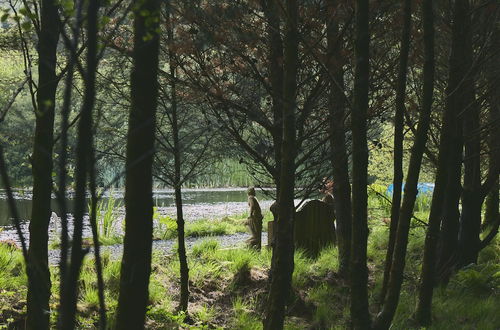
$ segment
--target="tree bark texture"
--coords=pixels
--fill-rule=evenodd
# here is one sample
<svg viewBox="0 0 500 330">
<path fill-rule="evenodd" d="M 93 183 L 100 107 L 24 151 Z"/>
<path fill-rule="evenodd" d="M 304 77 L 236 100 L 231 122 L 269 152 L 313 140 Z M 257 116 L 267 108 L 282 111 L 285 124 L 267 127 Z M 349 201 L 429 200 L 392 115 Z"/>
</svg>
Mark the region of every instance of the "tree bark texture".
<svg viewBox="0 0 500 330">
<path fill-rule="evenodd" d="M 339 18 L 334 16 L 335 11 L 339 4 L 337 0 L 329 0 L 327 3 L 328 8 L 327 13 L 327 54 L 328 60 L 327 67 L 329 74 L 330 86 L 328 103 L 329 115 L 329 128 L 333 183 L 334 208 L 335 210 L 337 239 L 339 252 L 339 267 L 338 272 L 343 276 L 347 276 L 349 267 L 351 235 L 351 223 L 352 219 L 351 208 L 351 187 L 349 181 L 348 158 L 346 146 L 345 128 L 345 124 L 346 113 L 345 109 L 346 99 L 344 92 L 345 87 L 343 66 L 345 59 L 342 53 L 342 48 L 344 44 L 343 39 L 339 31 Z"/>
<path fill-rule="evenodd" d="M 131 107 L 127 140 L 125 198 L 125 228 L 124 249 L 121 268 L 120 287 L 116 325 L 116 329 L 143 329 L 148 301 L 148 287 L 151 268 L 152 234 L 153 225 L 152 168 L 154 149 L 155 116 L 157 105 L 158 94 L 159 12 L 160 2 L 156 0 L 146 0 L 139 2 L 134 11 L 134 33 L 133 66 L 131 77 Z"/>
<path fill-rule="evenodd" d="M 58 81 L 56 74 L 57 48 L 59 37 L 58 11 L 56 1 L 50 0 L 42 0 L 40 11 L 41 28 L 39 33 L 38 48 L 39 63 L 38 68 L 38 88 L 36 98 L 37 105 L 33 156 L 32 157 L 33 179 L 33 195 L 31 220 L 29 225 L 30 241 L 28 256 L 28 283 L 27 306 L 27 329 L 48 329 L 50 312 L 49 303 L 51 284 L 48 263 L 48 229 L 51 213 L 52 174 L 53 164 L 52 158 L 55 103 L 55 97 Z"/>
<path fill-rule="evenodd" d="M 447 282 L 451 274 L 451 270 L 454 264 L 457 249 L 460 213 L 459 206 L 460 199 L 462 192 L 461 178 L 463 151 L 462 122 L 455 116 L 451 118 L 452 122 L 452 131 L 450 141 L 451 141 L 449 154 L 446 193 L 444 199 L 442 221 L 438 244 L 437 271 L 436 279 L 443 284 Z"/>
<path fill-rule="evenodd" d="M 283 329 L 286 303 L 289 295 L 294 264 L 293 229 L 293 223 L 295 211 L 294 202 L 295 174 L 296 141 L 295 120 L 298 59 L 298 6 L 296 0 L 288 0 L 286 4 L 286 27 L 284 43 L 284 77 L 282 111 L 283 125 L 283 139 L 281 147 L 280 187 L 279 192 L 278 220 L 275 226 L 275 246 L 273 250 L 271 269 L 270 289 L 265 316 L 263 323 L 264 329 L 269 330 Z"/>
<path fill-rule="evenodd" d="M 488 145 L 489 152 L 488 157 L 488 172 L 494 173 L 496 170 L 496 180 L 491 190 L 486 198 L 486 204 L 484 224 L 489 225 L 494 224 L 499 215 L 499 184 L 498 173 L 500 166 L 500 85 L 498 75 L 500 71 L 500 64 L 497 58 L 493 58 L 490 65 L 493 70 L 487 71 L 487 79 L 490 89 L 488 95 L 489 110 L 488 115 L 489 126 Z M 500 26 L 496 23 L 493 27 L 491 47 L 493 53 L 500 51 Z M 494 11 L 491 15 L 494 17 L 499 17 Z M 497 6 L 496 13 L 500 12 L 500 6 Z"/>
<path fill-rule="evenodd" d="M 352 122 L 352 229 L 350 275 L 351 300 L 350 307 L 353 329 L 367 329 L 371 327 L 371 321 L 368 306 L 368 294 L 367 283 L 368 279 L 367 258 L 367 240 L 368 236 L 367 213 L 367 174 L 368 158 L 367 135 L 367 122 L 369 79 L 369 0 L 356 0 L 355 5 L 355 59 L 354 94 L 353 107 L 351 116 Z"/>
<path fill-rule="evenodd" d="M 484 199 L 481 195 L 481 175 L 480 160 L 481 144 L 479 114 L 479 109 L 475 99 L 474 80 L 474 76 L 472 72 L 473 58 L 471 27 L 470 9 L 468 0 L 462 4 L 463 15 L 458 23 L 462 25 L 461 37 L 462 39 L 461 57 L 462 63 L 461 70 L 463 70 L 461 84 L 459 89 L 461 97 L 463 120 L 463 134 L 465 154 L 464 155 L 464 180 L 462 196 L 462 211 L 460 219 L 460 225 L 458 241 L 458 267 L 477 262 L 477 257 L 479 252 L 480 240 L 481 216 L 481 209 Z"/>
<path fill-rule="evenodd" d="M 68 273 L 60 281 L 65 281 L 64 290 L 61 294 L 60 325 L 61 329 L 73 329 L 75 326 L 76 307 L 78 295 L 78 281 L 83 260 L 87 251 L 82 250 L 83 221 L 87 208 L 86 194 L 87 182 L 91 168 L 95 165 L 90 162 L 92 153 L 92 113 L 95 101 L 95 80 L 97 68 L 97 31 L 99 2 L 95 0 L 88 1 L 87 18 L 87 65 L 84 84 L 85 90 L 80 119 L 78 123 L 78 138 L 76 150 L 76 181 L 75 198 L 74 221 L 74 230 L 72 239 L 71 260 Z"/>
</svg>

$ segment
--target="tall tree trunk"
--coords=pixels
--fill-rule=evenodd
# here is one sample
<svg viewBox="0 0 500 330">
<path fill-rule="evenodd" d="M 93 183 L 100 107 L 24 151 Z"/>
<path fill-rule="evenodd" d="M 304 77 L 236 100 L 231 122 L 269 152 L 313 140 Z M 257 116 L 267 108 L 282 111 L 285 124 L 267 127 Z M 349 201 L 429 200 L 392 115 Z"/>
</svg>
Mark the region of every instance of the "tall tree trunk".
<svg viewBox="0 0 500 330">
<path fill-rule="evenodd" d="M 424 51 L 423 88 L 423 99 L 421 111 L 414 144 L 412 148 L 404 192 L 404 197 L 400 212 L 396 235 L 396 239 L 384 305 L 374 324 L 374 329 L 388 329 L 392 321 L 398 305 L 403 278 L 410 225 L 416 198 L 418 192 L 417 187 L 425 145 L 426 145 L 433 99 L 434 79 L 434 28 L 432 6 L 432 0 L 424 0 L 423 5 Z"/>
<path fill-rule="evenodd" d="M 282 109 L 283 117 L 283 136 L 281 156 L 278 221 L 275 227 L 276 231 L 276 239 L 272 257 L 270 287 L 265 318 L 263 322 L 264 329 L 269 330 L 283 329 L 285 313 L 285 308 L 289 295 L 294 264 L 293 225 L 295 211 L 294 202 L 295 174 L 296 141 L 295 120 L 298 59 L 298 6 L 296 0 L 287 0 L 286 5 L 286 27 L 284 45 L 284 80 Z"/>
<path fill-rule="evenodd" d="M 52 156 L 53 150 L 53 140 L 55 97 L 58 81 L 56 76 L 57 46 L 60 32 L 59 28 L 57 6 L 56 1 L 50 0 L 41 0 L 41 25 L 38 43 L 38 54 L 39 58 L 38 73 L 38 88 L 36 98 L 37 102 L 34 147 L 32 159 L 33 177 L 33 196 L 31 220 L 29 225 L 30 239 L 28 255 L 28 268 L 27 329 L 48 329 L 50 312 L 49 302 L 51 286 L 50 275 L 48 264 L 48 229 L 51 213 L 52 172 L 53 166 Z"/>
<path fill-rule="evenodd" d="M 462 197 L 462 211 L 460 221 L 460 225 L 458 243 L 458 266 L 460 267 L 472 263 L 476 263 L 479 251 L 480 243 L 481 213 L 481 209 L 484 199 L 481 193 L 481 169 L 480 164 L 481 144 L 479 110 L 478 104 L 476 103 L 474 85 L 474 76 L 472 68 L 473 62 L 473 54 L 471 32 L 471 24 L 469 2 L 465 0 L 463 9 L 465 13 L 462 21 L 463 29 L 462 37 L 463 41 L 462 62 L 462 70 L 465 70 L 461 84 L 462 97 L 463 129 L 465 153 L 464 158 L 464 181 Z"/>
<path fill-rule="evenodd" d="M 176 66 L 173 52 L 169 51 L 169 56 L 171 99 L 171 120 L 174 151 L 174 184 L 177 219 L 178 249 L 178 254 L 180 265 L 180 295 L 179 310 L 186 312 L 188 311 L 189 289 L 189 270 L 187 260 L 185 242 L 185 230 L 184 232 L 185 222 L 183 216 L 182 196 L 181 165 L 181 154 L 179 138 L 178 115 L 177 90 L 176 79 Z M 169 44 L 174 42 L 173 29 L 171 18 L 170 4 L 167 4 L 167 30 Z"/>
<path fill-rule="evenodd" d="M 158 31 L 160 2 L 156 0 L 145 0 L 138 3 L 134 11 L 134 32 L 133 67 L 131 77 L 131 107 L 127 140 L 125 203 L 126 207 L 124 249 L 121 267 L 120 288 L 116 325 L 116 329 L 140 329 L 144 328 L 145 315 L 148 302 L 148 288 L 151 269 L 152 235 L 153 224 L 152 171 L 154 148 L 155 115 L 157 106 L 158 90 L 158 63 L 159 41 Z"/>
<path fill-rule="evenodd" d="M 75 199 L 74 222 L 74 231 L 72 239 L 71 261 L 68 273 L 60 280 L 65 282 L 64 286 L 65 291 L 61 293 L 61 303 L 60 326 L 63 329 L 73 329 L 75 325 L 76 306 L 78 294 L 78 281 L 82 264 L 86 251 L 82 249 L 83 219 L 87 208 L 86 197 L 86 191 L 88 176 L 91 171 L 92 164 L 90 163 L 92 146 L 92 113 L 95 101 L 95 80 L 97 68 L 97 31 L 99 2 L 96 0 L 88 1 L 87 18 L 87 65 L 84 83 L 85 85 L 85 93 L 82 107 L 80 120 L 78 124 L 78 138 L 76 150 L 76 182 Z"/>
<path fill-rule="evenodd" d="M 351 223 L 352 219 L 351 208 L 351 187 L 349 182 L 348 157 L 346 148 L 345 127 L 345 120 L 346 114 L 345 107 L 346 101 L 344 91 L 345 87 L 343 66 L 345 59 L 342 53 L 342 48 L 344 44 L 343 39 L 339 32 L 339 23 L 337 18 L 334 13 L 339 5 L 337 0 L 329 0 L 327 3 L 327 44 L 328 67 L 330 82 L 329 101 L 328 105 L 329 113 L 329 122 L 332 170 L 334 186 L 333 187 L 334 204 L 337 227 L 336 229 L 339 255 L 339 264 L 338 273 L 344 276 L 348 275 L 350 255 L 351 231 Z"/>
<path fill-rule="evenodd" d="M 442 283 L 446 283 L 451 275 L 451 268 L 453 267 L 457 249 L 460 213 L 459 206 L 460 197 L 462 193 L 461 176 L 463 152 L 462 124 L 456 115 L 451 118 L 452 121 L 453 131 L 450 138 L 451 144 L 449 145 L 450 151 L 448 163 L 448 169 L 446 190 L 446 194 L 444 198 L 442 222 L 439 240 L 439 253 L 437 261 L 437 280 Z"/>
<path fill-rule="evenodd" d="M 394 120 L 394 149 L 393 190 L 389 241 L 386 256 L 383 284 L 381 292 L 381 302 L 384 302 L 393 257 L 393 253 L 396 239 L 396 233 L 398 224 L 402 193 L 403 173 L 403 154 L 405 98 L 407 77 L 411 27 L 411 0 L 404 0 L 403 14 L 404 20 L 401 38 L 401 48 L 399 60 L 399 66 L 396 91 L 396 108 Z"/>
<path fill-rule="evenodd" d="M 498 171 L 500 167 L 500 118 L 500 85 L 498 75 L 500 72 L 500 63 L 496 57 L 492 59 L 487 75 L 487 80 L 490 87 L 488 100 L 489 106 L 488 120 L 490 124 L 488 137 L 489 161 L 488 172 Z M 499 180 L 498 175 L 492 189 L 487 196 L 486 201 L 486 205 L 484 221 L 484 226 L 492 225 L 499 217 Z M 491 40 L 492 40 L 491 48 L 493 53 L 500 51 L 500 27 L 497 22 L 493 27 Z M 496 13 L 500 12 L 500 6 L 497 5 Z M 492 17 L 498 17 L 498 14 Z"/>
<path fill-rule="evenodd" d="M 454 16 L 452 34 L 452 43 L 449 62 L 449 71 L 448 84 L 446 92 L 446 101 L 442 124 L 439 149 L 438 164 L 426 237 L 419 295 L 416 313 L 416 319 L 419 324 L 423 325 L 427 325 L 431 323 L 431 308 L 436 266 L 437 245 L 439 238 L 439 232 L 443 214 L 443 204 L 445 200 L 445 193 L 447 188 L 449 167 L 450 149 L 455 128 L 456 117 L 461 111 L 460 95 L 462 92 L 460 83 L 463 77 L 463 72 L 468 70 L 463 66 L 462 49 L 463 51 L 464 23 L 466 12 L 466 4 L 467 0 L 455 0 Z"/>
<path fill-rule="evenodd" d="M 367 258 L 367 240 L 368 236 L 367 213 L 367 172 L 368 158 L 367 135 L 367 118 L 369 83 L 369 43 L 370 39 L 369 28 L 369 0 L 356 0 L 355 5 L 355 54 L 354 97 L 351 117 L 352 127 L 352 228 L 350 274 L 351 298 L 350 310 L 354 329 L 367 329 L 371 327 L 371 321 L 368 306 L 368 294 L 367 283 L 368 279 Z"/>
</svg>

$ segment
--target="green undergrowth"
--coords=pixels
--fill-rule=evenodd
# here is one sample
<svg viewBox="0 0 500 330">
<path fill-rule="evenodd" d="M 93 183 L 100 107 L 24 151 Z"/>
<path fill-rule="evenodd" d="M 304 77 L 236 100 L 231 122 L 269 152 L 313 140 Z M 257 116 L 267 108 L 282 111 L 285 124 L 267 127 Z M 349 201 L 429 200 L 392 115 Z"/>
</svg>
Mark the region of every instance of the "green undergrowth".
<svg viewBox="0 0 500 330">
<path fill-rule="evenodd" d="M 25 302 L 26 296 L 26 286 L 27 280 L 22 253 L 12 245 L 0 242 L 0 329 L 8 324 L 12 324 L 22 315 L 26 312 Z"/>
<path fill-rule="evenodd" d="M 216 240 L 208 238 L 193 246 L 187 253 L 190 272 L 190 291 L 189 316 L 176 310 L 179 297 L 179 262 L 177 256 L 154 252 L 152 260 L 152 272 L 149 289 L 149 303 L 146 325 L 146 329 L 261 329 L 267 295 L 271 252 L 265 248 L 260 251 L 243 248 L 221 248 Z M 337 275 L 338 253 L 336 247 L 328 247 L 315 259 L 311 259 L 301 250 L 296 251 L 294 259 L 293 288 L 289 298 L 285 329 L 349 329 L 349 292 L 348 283 Z M 499 329 L 500 315 L 497 310 L 500 305 L 500 246 L 498 239 L 481 252 L 478 264 L 465 268 L 452 277 L 447 287 L 435 288 L 433 307 L 433 325 L 428 329 Z M 26 281 L 21 253 L 10 247 L 0 245 L 0 287 L 3 293 L 0 299 L 3 307 L 0 325 L 6 325 L 25 312 Z M 419 274 L 426 229 L 416 225 L 410 231 L 406 268 L 399 306 L 391 329 L 419 329 L 412 321 L 417 299 Z M 368 250 L 369 286 L 370 309 L 373 315 L 377 314 L 379 307 L 378 303 L 388 236 L 388 225 L 371 222 Z M 97 325 L 99 301 L 93 258 L 86 258 L 81 273 L 77 315 L 79 329 L 95 329 Z M 113 323 L 117 306 L 120 274 L 120 260 L 114 260 L 110 254 L 102 254 L 107 313 L 110 324 Z M 52 267 L 51 321 L 56 321 L 59 281 L 57 267 Z"/>
<path fill-rule="evenodd" d="M 229 235 L 237 233 L 248 232 L 248 229 L 245 223 L 247 221 L 248 213 L 242 213 L 244 214 L 223 217 L 218 219 L 203 219 L 185 222 L 185 237 L 201 237 L 214 236 Z M 154 229 L 154 237 L 157 239 L 173 239 L 177 237 L 177 224 L 174 218 L 167 216 L 162 216 L 156 211 L 154 214 L 155 223 L 157 224 Z M 269 212 L 264 213 L 263 226 L 263 231 L 267 231 L 267 223 L 272 220 L 272 214 Z"/>
</svg>

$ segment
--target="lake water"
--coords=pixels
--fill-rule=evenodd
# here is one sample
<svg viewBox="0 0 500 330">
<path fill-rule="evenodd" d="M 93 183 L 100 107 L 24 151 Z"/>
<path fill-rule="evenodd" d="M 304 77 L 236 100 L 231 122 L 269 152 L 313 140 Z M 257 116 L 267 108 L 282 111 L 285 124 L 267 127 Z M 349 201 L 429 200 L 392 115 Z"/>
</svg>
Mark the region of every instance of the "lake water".
<svg viewBox="0 0 500 330">
<path fill-rule="evenodd" d="M 220 215 L 232 214 L 245 208 L 247 197 L 245 188 L 238 189 L 187 189 L 183 190 L 183 203 L 189 209 L 199 209 L 201 218 L 205 212 L 209 216 L 221 214 Z M 18 191 L 15 193 L 17 208 L 20 216 L 23 221 L 30 221 L 32 202 L 30 193 Z M 155 206 L 164 209 L 172 209 L 175 205 L 174 194 L 173 190 L 159 190 L 154 192 L 153 198 Z M 11 226 L 12 224 L 4 190 L 0 190 L 0 226 Z M 262 191 L 257 191 L 257 197 L 266 205 L 270 203 L 271 197 L 267 196 Z M 123 191 L 113 191 L 112 194 L 118 204 L 123 205 Z M 60 215 L 59 206 L 57 201 L 53 198 L 52 203 L 52 209 L 56 214 Z M 69 198 L 67 207 L 71 214 L 74 201 Z M 110 194 L 103 196 L 104 201 L 109 198 Z M 213 208 L 215 213 L 205 211 Z M 234 213 L 231 209 L 234 209 Z"/>
</svg>

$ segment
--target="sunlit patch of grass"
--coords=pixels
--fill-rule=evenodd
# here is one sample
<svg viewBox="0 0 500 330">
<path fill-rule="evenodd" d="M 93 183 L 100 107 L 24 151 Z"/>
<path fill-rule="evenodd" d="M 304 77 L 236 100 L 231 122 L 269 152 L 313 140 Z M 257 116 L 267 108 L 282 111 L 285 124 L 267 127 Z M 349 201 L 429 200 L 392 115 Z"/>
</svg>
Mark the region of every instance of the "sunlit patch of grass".
<svg viewBox="0 0 500 330">
<path fill-rule="evenodd" d="M 213 255 L 219 248 L 219 243 L 217 240 L 213 239 L 206 239 L 201 242 L 193 246 L 191 252 L 192 256 L 197 257 L 201 257 L 204 255 Z"/>
<path fill-rule="evenodd" d="M 233 316 L 231 328 L 236 329 L 244 329 L 253 330 L 262 329 L 262 323 L 259 317 L 253 312 L 253 308 L 240 297 L 236 297 L 232 303 Z"/>
<path fill-rule="evenodd" d="M 117 233 L 117 229 L 116 227 L 119 222 L 119 218 L 117 215 L 118 209 L 122 207 L 121 203 L 117 202 L 114 198 L 112 192 L 107 200 L 101 200 L 97 205 L 96 215 L 97 227 L 97 234 L 99 238 L 99 242 L 103 245 L 111 245 L 118 244 L 123 242 L 123 237 Z M 89 217 L 91 209 L 89 205 Z"/>
<path fill-rule="evenodd" d="M 304 287 L 307 283 L 309 278 L 311 265 L 313 264 L 313 260 L 307 257 L 306 253 L 302 250 L 296 250 L 294 257 L 294 271 L 292 277 L 292 285 L 297 288 Z"/>
<path fill-rule="evenodd" d="M 195 285 L 200 286 L 206 281 L 212 281 L 220 279 L 225 275 L 227 275 L 221 263 L 213 260 L 207 260 L 206 262 L 199 260 L 193 260 L 191 263 L 190 278 Z"/>
<path fill-rule="evenodd" d="M 239 271 L 243 268 L 251 268 L 255 266 L 258 262 L 258 252 L 254 250 L 250 249 L 241 248 L 239 249 L 235 249 L 219 250 L 215 257 L 226 261 L 229 271 L 235 273 Z"/>
<path fill-rule="evenodd" d="M 203 237 L 214 236 L 229 235 L 241 232 L 246 232 L 247 230 L 244 224 L 247 218 L 239 215 L 234 217 L 225 217 L 218 219 L 202 219 L 191 222 L 185 222 L 185 237 Z M 177 237 L 177 226 L 175 218 L 168 217 L 159 217 L 157 222 L 158 224 L 155 230 L 155 237 L 162 239 L 173 239 Z"/>
<path fill-rule="evenodd" d="M 370 227 L 370 232 L 368 240 L 367 252 L 367 256 L 369 260 L 383 260 L 385 257 L 389 239 L 389 227 L 384 225 L 374 225 Z"/>
<path fill-rule="evenodd" d="M 318 257 L 312 265 L 310 269 L 312 274 L 319 277 L 325 276 L 329 272 L 338 270 L 338 250 L 335 246 L 331 246 L 323 249 L 320 253 Z"/>
<path fill-rule="evenodd" d="M 231 223 L 227 222 L 223 220 L 219 221 L 206 221 L 202 220 L 191 223 L 186 226 L 186 237 L 195 237 L 214 236 L 227 235 L 234 234 L 237 230 L 237 226 Z M 244 231 L 244 229 L 240 227 L 240 231 Z"/>
<path fill-rule="evenodd" d="M 214 320 L 216 316 L 216 312 L 214 307 L 204 304 L 200 306 L 199 306 L 193 311 L 192 315 L 195 321 L 195 326 L 200 326 L 207 325 L 211 324 Z"/>
<path fill-rule="evenodd" d="M 27 279 L 23 256 L 20 250 L 13 246 L 0 242 L 0 328 L 7 328 L 22 315 L 26 312 L 25 300 L 27 287 Z"/>
<path fill-rule="evenodd" d="M 25 269 L 23 256 L 20 250 L 13 246 L 8 245 L 0 242 L 0 289 L 7 290 L 11 290 L 19 288 L 21 286 L 25 286 L 27 282 L 26 272 Z"/>
</svg>

